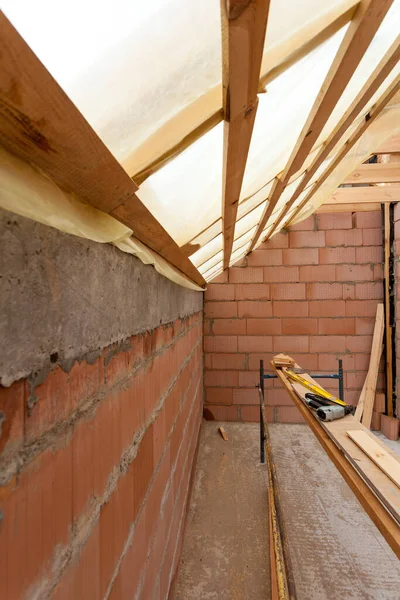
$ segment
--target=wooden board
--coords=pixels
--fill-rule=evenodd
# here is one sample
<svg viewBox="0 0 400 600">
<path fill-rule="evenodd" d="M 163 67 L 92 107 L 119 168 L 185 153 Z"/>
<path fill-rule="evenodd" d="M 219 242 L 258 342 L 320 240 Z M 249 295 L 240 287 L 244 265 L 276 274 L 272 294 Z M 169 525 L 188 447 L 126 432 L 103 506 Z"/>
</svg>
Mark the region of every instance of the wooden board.
<svg viewBox="0 0 400 600">
<path fill-rule="evenodd" d="M 377 154 L 383 154 L 400 153 L 400 135 L 397 135 L 390 138 L 381 145 L 375 152 Z"/>
<path fill-rule="evenodd" d="M 354 416 L 360 423 L 362 418 L 364 408 L 365 396 L 366 388 L 368 373 L 364 381 L 363 387 L 357 404 Z"/>
<path fill-rule="evenodd" d="M 268 18 L 270 0 L 251 0 L 247 2 L 240 0 L 221 1 L 222 51 L 223 71 L 222 75 L 223 91 L 224 131 L 223 178 L 223 198 L 222 205 L 224 262 L 224 269 L 229 266 L 232 250 L 239 199 L 258 103 L 257 93 L 258 89 L 265 36 Z"/>
<path fill-rule="evenodd" d="M 310 191 L 297 206 L 286 226 L 289 226 L 304 207 L 311 199 L 321 186 L 338 166 L 349 152 L 355 145 L 388 104 L 395 98 L 400 88 L 400 75 L 396 77 L 392 83 L 382 95 L 372 109 L 368 113 L 369 118 L 362 121 L 357 128 L 343 146 L 339 150 L 327 168 L 320 176 L 315 184 Z"/>
<path fill-rule="evenodd" d="M 351 488 L 362 506 L 392 548 L 398 558 L 400 558 L 400 498 L 397 487 L 357 446 L 346 434 L 346 430 L 361 428 L 368 432 L 352 415 L 348 415 L 341 419 L 325 424 L 320 421 L 305 404 L 301 398 L 306 391 L 302 386 L 297 386 L 303 391 L 299 394 L 296 392 L 282 370 L 278 368 L 276 373 L 295 404 L 322 446 L 345 480 Z M 309 380 L 315 383 L 310 376 Z M 345 429 L 341 432 L 343 425 Z"/>
<path fill-rule="evenodd" d="M 366 381 L 364 404 L 362 420 L 362 424 L 370 429 L 376 391 L 376 387 L 379 370 L 379 364 L 383 349 L 384 319 L 384 304 L 378 304 L 377 309 L 370 360 Z"/>
<path fill-rule="evenodd" d="M 381 208 L 381 204 L 377 203 L 352 203 L 350 204 L 337 204 L 339 205 L 331 204 L 327 205 L 323 204 L 314 212 L 317 214 L 353 212 L 368 212 L 379 211 Z"/>
<path fill-rule="evenodd" d="M 397 202 L 400 197 L 400 186 L 393 185 L 389 186 L 369 186 L 361 187 L 357 186 L 351 187 L 339 187 L 324 203 L 325 207 L 329 205 L 366 203 L 387 204 L 391 202 Z"/>
<path fill-rule="evenodd" d="M 398 459 L 391 455 L 366 432 L 361 430 L 348 430 L 346 433 L 373 461 L 400 489 L 400 462 Z"/>
<path fill-rule="evenodd" d="M 136 195 L 137 186 L 107 148 L 72 102 L 7 19 L 0 11 L 0 143 L 9 151 L 37 167 L 62 188 L 98 209 L 111 215 L 132 229 L 134 236 L 164 258 L 199 285 L 204 285 L 205 281 L 189 259 Z"/>
<path fill-rule="evenodd" d="M 400 183 L 400 164 L 392 163 L 370 163 L 361 165 L 348 177 L 347 177 L 344 183 L 349 184 L 358 184 L 362 183 L 366 184 L 377 183 Z"/>
<path fill-rule="evenodd" d="M 386 397 L 384 393 L 383 393 L 378 392 L 375 396 L 374 409 L 377 413 L 384 413 L 386 410 Z"/>
<path fill-rule="evenodd" d="M 384 270 L 385 298 L 385 358 L 386 380 L 387 416 L 393 416 L 393 367 L 392 344 L 391 310 L 390 297 L 390 242 L 391 234 L 390 211 L 390 206 L 385 203 L 384 210 Z M 384 166 L 393 166 L 400 167 L 399 163 L 393 163 L 389 164 L 384 164 Z"/>
<path fill-rule="evenodd" d="M 347 435 L 348 430 L 358 430 L 366 432 L 373 440 L 377 438 L 351 414 L 331 422 L 323 422 L 318 419 L 315 414 L 311 411 L 301 402 L 308 414 L 308 418 L 312 418 L 323 430 L 327 432 L 338 448 L 356 470 L 368 484 L 382 503 L 400 525 L 400 495 L 397 488 L 383 472 L 365 454 Z M 293 383 L 292 388 L 299 398 L 304 400 L 307 389 L 299 384 Z M 378 443 L 391 455 L 396 458 L 395 453 L 382 442 L 378 440 Z M 316 383 L 308 374 L 301 375 L 306 378 L 311 382 Z M 399 544 L 400 542 L 400 529 L 399 531 Z"/>
<path fill-rule="evenodd" d="M 357 96 L 342 117 L 318 152 L 312 163 L 307 170 L 293 194 L 283 208 L 268 236 L 269 238 L 288 213 L 293 205 L 300 195 L 310 182 L 321 165 L 334 149 L 336 145 L 348 128 L 363 109 L 385 80 L 400 58 L 400 35 L 394 42 L 368 79 Z"/>
<path fill-rule="evenodd" d="M 279 597 L 277 581 L 276 565 L 274 545 L 273 529 L 271 511 L 269 511 L 269 539 L 270 561 L 270 567 L 271 589 L 271 600 L 279 600 Z"/>
</svg>

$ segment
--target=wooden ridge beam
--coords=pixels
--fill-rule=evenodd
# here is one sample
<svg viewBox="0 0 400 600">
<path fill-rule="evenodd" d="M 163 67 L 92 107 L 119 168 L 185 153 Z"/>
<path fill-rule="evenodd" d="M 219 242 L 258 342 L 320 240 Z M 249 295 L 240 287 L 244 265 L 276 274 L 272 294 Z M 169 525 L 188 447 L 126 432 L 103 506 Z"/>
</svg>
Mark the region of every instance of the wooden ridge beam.
<svg viewBox="0 0 400 600">
<path fill-rule="evenodd" d="M 82 115 L 1 11 L 0 14 L 0 144 L 14 154 L 37 167 L 61 187 L 97 209 L 109 214 L 132 229 L 134 236 L 169 262 L 198 285 L 204 285 L 205 281 L 189 259 L 136 195 L 137 186 L 113 156 Z"/>
<path fill-rule="evenodd" d="M 222 206 L 223 234 L 224 268 L 228 268 L 231 255 L 239 198 L 251 139 L 258 102 L 257 96 L 264 42 L 269 10 L 269 0 L 251 0 L 245 3 L 241 0 L 231 0 L 228 4 L 225 0 L 221 0 L 223 83 L 224 137 Z"/>
<path fill-rule="evenodd" d="M 321 88 L 285 168 L 282 174 L 275 178 L 269 197 L 269 200 L 248 250 L 248 253 L 254 248 L 266 225 L 282 193 L 292 176 L 301 168 L 327 122 L 332 112 L 363 57 L 374 36 L 394 0 L 362 0 L 359 4 L 357 9 Z"/>
<path fill-rule="evenodd" d="M 338 152 L 327 168 L 313 186 L 310 191 L 295 209 L 289 221 L 284 225 L 289 226 L 302 209 L 309 201 L 322 184 L 331 174 L 368 128 L 375 120 L 390 101 L 398 92 L 400 88 L 400 75 L 398 75 L 392 83 L 369 112 L 365 119 L 361 122 L 347 141 Z"/>
<path fill-rule="evenodd" d="M 389 183 L 400 183 L 400 163 L 372 163 L 370 164 L 362 164 L 343 182 L 346 184 L 354 184 Z"/>
</svg>

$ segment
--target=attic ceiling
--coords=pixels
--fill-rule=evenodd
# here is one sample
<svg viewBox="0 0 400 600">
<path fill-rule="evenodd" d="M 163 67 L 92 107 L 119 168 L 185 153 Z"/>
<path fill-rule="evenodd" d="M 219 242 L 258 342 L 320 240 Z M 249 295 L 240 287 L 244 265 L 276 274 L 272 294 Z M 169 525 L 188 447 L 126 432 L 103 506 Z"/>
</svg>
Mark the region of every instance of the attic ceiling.
<svg viewBox="0 0 400 600">
<path fill-rule="evenodd" d="M 343 1 L 291 0 L 245 0 L 188 2 L 184 0 L 154 0 L 148 3 L 116 0 L 112 3 L 74 0 L 63 4 L 45 0 L 3 0 L 3 10 L 16 29 L 66 93 L 130 177 L 139 185 L 136 195 L 207 281 L 235 262 L 280 229 L 313 213 L 387 138 L 400 133 L 399 68 L 400 44 L 399 40 L 400 0 Z M 165 258 L 194 280 L 184 260 L 174 261 L 164 252 Z"/>
</svg>

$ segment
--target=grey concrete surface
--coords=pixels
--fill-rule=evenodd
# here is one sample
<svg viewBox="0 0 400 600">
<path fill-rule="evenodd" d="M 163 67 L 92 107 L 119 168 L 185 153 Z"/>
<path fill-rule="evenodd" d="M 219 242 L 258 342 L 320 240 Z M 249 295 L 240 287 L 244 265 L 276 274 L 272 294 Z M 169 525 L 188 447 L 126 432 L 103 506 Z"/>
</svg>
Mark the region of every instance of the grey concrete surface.
<svg viewBox="0 0 400 600">
<path fill-rule="evenodd" d="M 400 597 L 400 564 L 396 557 L 355 497 L 308 427 L 304 425 L 275 424 L 270 426 L 271 439 L 280 486 L 297 591 L 299 600 L 332 600 L 340 598 L 348 600 L 393 600 Z"/>
<path fill-rule="evenodd" d="M 265 467 L 259 464 L 257 435 L 255 426 L 238 423 L 224 424 L 230 440 L 225 443 L 218 432 L 219 422 L 203 422 L 196 470 L 177 582 L 175 590 L 175 600 L 258 600 L 270 597 L 269 556 L 269 540 L 267 512 L 267 488 Z"/>
<path fill-rule="evenodd" d="M 306 425 L 272 424 L 270 430 L 295 580 L 298 600 L 394 600 L 400 597 L 400 563 Z M 204 422 L 202 428 L 195 479 L 174 600 L 250 600 L 270 597 L 269 556 L 267 518 L 266 471 L 258 465 L 258 426 L 253 424 L 224 423 L 230 441 L 225 444 L 217 433 L 218 422 Z"/>
<path fill-rule="evenodd" d="M 50 367 L 51 358 L 65 365 L 92 352 L 98 351 L 112 343 L 202 310 L 203 294 L 182 288 L 157 273 L 153 267 L 144 265 L 139 259 L 124 253 L 109 244 L 100 244 L 67 234 L 0 209 L 0 383 L 8 386 L 15 380 Z"/>
</svg>

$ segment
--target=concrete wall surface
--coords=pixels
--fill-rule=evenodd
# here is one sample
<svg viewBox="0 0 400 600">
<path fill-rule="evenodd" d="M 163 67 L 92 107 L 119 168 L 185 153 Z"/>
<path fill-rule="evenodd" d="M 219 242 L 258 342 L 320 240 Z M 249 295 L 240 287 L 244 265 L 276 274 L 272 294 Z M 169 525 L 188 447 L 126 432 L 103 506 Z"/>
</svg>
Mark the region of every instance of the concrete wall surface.
<svg viewBox="0 0 400 600">
<path fill-rule="evenodd" d="M 1 295 L 2 376 L 9 386 L 0 386 L 0 597 L 10 599 L 84 599 L 167 598 L 179 558 L 189 483 L 201 419 L 203 395 L 202 332 L 202 295 L 176 286 L 139 261 L 107 245 L 91 243 L 4 213 L 1 222 L 1 270 L 4 284 Z"/>
<path fill-rule="evenodd" d="M 139 259 L 120 251 L 112 245 L 96 243 L 70 235 L 0 209 L 0 271 L 1 283 L 0 306 L 0 337 L 2 344 L 0 359 L 0 383 L 6 386 L 18 379 L 36 374 L 37 378 L 44 376 L 53 365 L 54 358 L 68 370 L 77 359 L 98 353 L 112 343 L 121 342 L 132 335 L 150 330 L 203 309 L 203 294 L 184 289 L 158 274 L 153 267 L 144 265 Z"/>
<path fill-rule="evenodd" d="M 346 402 L 357 403 L 368 369 L 377 304 L 383 301 L 383 271 L 382 218 L 380 212 L 316 214 L 285 232 L 279 233 L 261 245 L 244 260 L 213 280 L 205 294 L 204 348 L 205 358 L 206 418 L 220 420 L 259 421 L 258 392 L 255 387 L 259 380 L 259 365 L 262 358 L 266 370 L 271 371 L 270 362 L 275 353 L 287 353 L 309 372 L 335 372 L 338 367 L 338 358 L 342 358 L 345 375 Z M 272 422 L 297 422 L 302 419 L 278 380 L 266 380 L 267 415 Z M 328 390 L 338 393 L 337 383 L 322 382 Z M 383 390 L 385 382 L 382 369 L 378 381 L 378 389 Z"/>
</svg>

